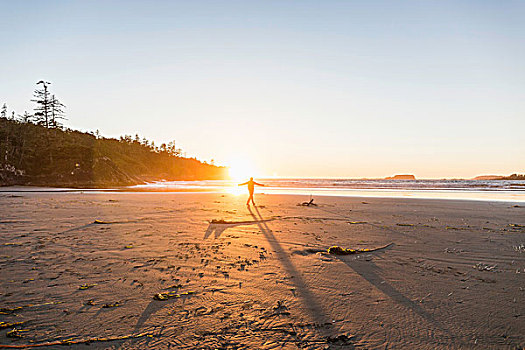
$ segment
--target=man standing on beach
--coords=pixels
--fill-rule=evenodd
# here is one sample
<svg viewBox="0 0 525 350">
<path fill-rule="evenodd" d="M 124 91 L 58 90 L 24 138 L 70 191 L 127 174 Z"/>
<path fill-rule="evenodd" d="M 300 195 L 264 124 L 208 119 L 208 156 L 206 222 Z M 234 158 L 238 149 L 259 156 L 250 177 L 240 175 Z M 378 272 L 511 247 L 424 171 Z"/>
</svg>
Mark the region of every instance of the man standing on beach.
<svg viewBox="0 0 525 350">
<path fill-rule="evenodd" d="M 239 186 L 248 185 L 249 195 L 246 205 L 249 205 L 250 200 L 251 200 L 253 205 L 255 206 L 253 195 L 254 195 L 254 189 L 255 185 L 261 186 L 265 186 L 265 185 L 258 183 L 253 180 L 253 177 L 250 177 L 250 180 L 244 183 L 237 185 Z"/>
</svg>

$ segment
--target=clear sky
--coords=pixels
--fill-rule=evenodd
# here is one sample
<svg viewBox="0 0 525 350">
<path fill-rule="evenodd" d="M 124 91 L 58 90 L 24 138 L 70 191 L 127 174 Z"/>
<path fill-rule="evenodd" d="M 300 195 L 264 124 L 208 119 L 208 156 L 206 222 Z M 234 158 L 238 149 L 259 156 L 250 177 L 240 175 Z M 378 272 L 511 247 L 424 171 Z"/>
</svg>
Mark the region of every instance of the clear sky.
<svg viewBox="0 0 525 350">
<path fill-rule="evenodd" d="M 33 107 L 28 102 L 38 79 L 52 81 L 52 91 L 67 105 L 68 127 L 84 130 L 99 130 L 106 137 L 137 133 L 159 143 L 175 139 L 188 155 L 222 164 L 251 164 L 256 176 L 317 177 L 379 177 L 408 172 L 422 178 L 471 177 L 481 174 L 508 174 L 525 170 L 525 1 L 205 1 L 0 1 L 0 101 L 20 113 Z"/>
</svg>

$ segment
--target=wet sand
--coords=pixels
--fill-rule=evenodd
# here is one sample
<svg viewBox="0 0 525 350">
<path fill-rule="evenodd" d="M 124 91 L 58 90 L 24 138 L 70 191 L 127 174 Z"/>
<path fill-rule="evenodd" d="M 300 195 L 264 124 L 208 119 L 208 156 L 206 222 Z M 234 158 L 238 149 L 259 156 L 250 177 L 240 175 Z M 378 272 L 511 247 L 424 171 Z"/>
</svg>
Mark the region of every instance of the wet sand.
<svg viewBox="0 0 525 350">
<path fill-rule="evenodd" d="M 437 349 L 441 348 L 512 349 L 525 347 L 525 207 L 518 203 L 474 201 L 341 197 L 315 197 L 316 207 L 297 206 L 306 196 L 256 195 L 257 207 L 245 207 L 246 195 L 186 193 L 0 193 L 0 322 L 20 324 L 0 329 L 0 346 L 36 345 L 70 340 L 70 348 L 183 349 L 383 349 L 390 348 Z M 378 251 L 339 256 L 321 253 L 333 245 L 356 249 L 387 247 Z"/>
</svg>

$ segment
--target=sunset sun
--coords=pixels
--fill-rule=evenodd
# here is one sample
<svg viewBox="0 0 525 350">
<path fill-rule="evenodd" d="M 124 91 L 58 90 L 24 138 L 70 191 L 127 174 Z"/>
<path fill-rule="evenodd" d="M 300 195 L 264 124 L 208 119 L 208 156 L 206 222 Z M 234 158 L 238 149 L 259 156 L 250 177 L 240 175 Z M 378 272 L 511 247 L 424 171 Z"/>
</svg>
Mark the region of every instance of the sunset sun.
<svg viewBox="0 0 525 350">
<path fill-rule="evenodd" d="M 256 170 L 252 163 L 248 160 L 243 158 L 233 158 L 228 164 L 229 175 L 232 180 L 237 181 L 244 181 L 252 177 L 257 176 Z"/>
</svg>

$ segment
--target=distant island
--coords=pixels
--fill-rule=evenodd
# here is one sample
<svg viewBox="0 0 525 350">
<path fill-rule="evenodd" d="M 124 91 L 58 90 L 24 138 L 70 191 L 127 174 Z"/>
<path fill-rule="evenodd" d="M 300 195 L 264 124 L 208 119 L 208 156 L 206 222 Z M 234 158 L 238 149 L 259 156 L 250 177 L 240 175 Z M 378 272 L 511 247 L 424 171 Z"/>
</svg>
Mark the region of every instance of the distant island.
<svg viewBox="0 0 525 350">
<path fill-rule="evenodd" d="M 415 176 L 414 175 L 406 174 L 401 174 L 399 175 L 395 175 L 390 177 L 386 177 L 385 180 L 416 180 Z"/>
<path fill-rule="evenodd" d="M 175 141 L 158 146 L 146 139 L 135 136 L 126 135 L 118 139 L 102 137 L 99 133 L 82 132 L 63 127 L 61 121 L 65 119 L 64 106 L 56 97 L 49 92 L 49 83 L 41 81 L 37 84 L 44 86 L 35 91 L 35 111 L 31 114 L 26 112 L 22 115 L 17 115 L 14 111 L 8 114 L 6 103 L 0 108 L 0 186 L 27 185 L 84 188 L 99 188 L 111 186 L 126 186 L 161 180 L 202 180 L 227 178 L 228 174 L 227 168 L 217 166 L 191 158 L 182 157 L 182 150 L 175 148 Z"/>
<path fill-rule="evenodd" d="M 472 180 L 525 180 L 525 174 L 515 174 L 517 173 L 508 176 L 496 175 L 485 175 L 477 176 Z"/>
<path fill-rule="evenodd" d="M 477 176 L 471 180 L 499 180 L 503 179 L 503 176 L 499 175 L 480 175 L 482 176 Z"/>
</svg>

